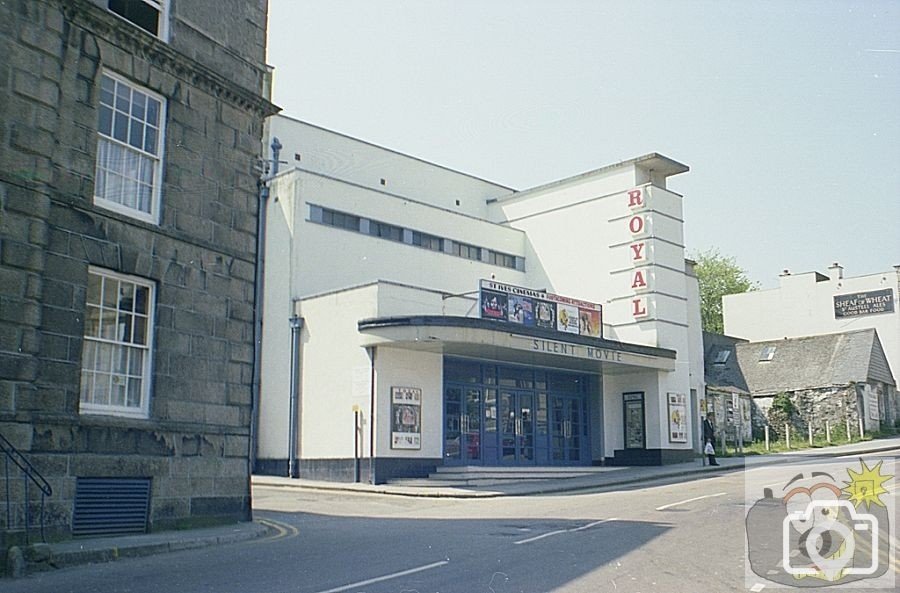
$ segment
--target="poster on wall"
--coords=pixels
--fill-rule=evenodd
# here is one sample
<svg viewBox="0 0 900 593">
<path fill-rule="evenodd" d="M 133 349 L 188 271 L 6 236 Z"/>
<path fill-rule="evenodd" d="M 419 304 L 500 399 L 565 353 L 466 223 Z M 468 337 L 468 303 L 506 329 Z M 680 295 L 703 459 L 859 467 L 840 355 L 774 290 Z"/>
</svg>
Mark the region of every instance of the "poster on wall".
<svg viewBox="0 0 900 593">
<path fill-rule="evenodd" d="M 506 294 L 485 291 L 482 295 L 481 304 L 481 314 L 483 318 L 506 320 L 508 308 L 508 299 Z"/>
<path fill-rule="evenodd" d="M 570 305 L 560 303 L 557 306 L 557 330 L 562 332 L 579 334 L 579 317 L 578 308 Z"/>
<path fill-rule="evenodd" d="M 600 311 L 587 309 L 583 308 L 579 308 L 579 334 L 594 337 L 600 337 L 601 333 L 601 320 Z"/>
<path fill-rule="evenodd" d="M 515 296 L 508 297 L 508 318 L 510 322 L 517 323 L 526 326 L 535 326 L 534 309 L 534 305 L 533 300 L 527 297 Z"/>
<path fill-rule="evenodd" d="M 668 393 L 668 414 L 669 436 L 669 442 L 678 443 L 685 443 L 688 441 L 687 432 L 687 402 L 685 394 L 673 393 Z"/>
<path fill-rule="evenodd" d="M 537 327 L 541 327 L 549 329 L 556 329 L 556 311 L 555 304 L 543 301 L 538 301 L 535 305 L 535 316 L 536 320 L 535 324 Z"/>
<path fill-rule="evenodd" d="M 500 283 L 490 280 L 481 280 L 479 295 L 479 310 L 482 318 L 504 321 L 530 327 L 537 327 L 567 333 L 598 338 L 602 338 L 602 305 L 537 290 Z"/>
<path fill-rule="evenodd" d="M 421 388 L 405 387 L 391 387 L 392 401 L 392 430 L 391 449 L 421 449 L 421 404 L 422 392 Z"/>
<path fill-rule="evenodd" d="M 625 449 L 641 449 L 645 448 L 645 429 L 643 392 L 623 393 L 624 419 L 625 445 Z"/>
</svg>

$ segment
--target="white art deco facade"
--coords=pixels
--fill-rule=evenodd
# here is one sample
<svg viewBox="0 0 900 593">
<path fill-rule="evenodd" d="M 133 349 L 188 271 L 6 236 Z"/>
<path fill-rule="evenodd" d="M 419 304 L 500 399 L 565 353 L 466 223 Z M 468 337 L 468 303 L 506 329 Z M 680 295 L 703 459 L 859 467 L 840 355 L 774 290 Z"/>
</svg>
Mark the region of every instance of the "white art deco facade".
<svg viewBox="0 0 900 593">
<path fill-rule="evenodd" d="M 270 121 L 270 137 L 280 139 L 284 166 L 271 182 L 267 218 L 262 380 L 256 448 L 256 471 L 325 479 L 382 482 L 391 478 L 424 475 L 440 465 L 524 466 L 669 463 L 692 458 L 698 440 L 698 393 L 703 393 L 703 368 L 697 281 L 684 257 L 682 197 L 666 188 L 667 178 L 687 171 L 689 167 L 654 153 L 524 191 L 518 191 L 279 115 Z"/>
</svg>

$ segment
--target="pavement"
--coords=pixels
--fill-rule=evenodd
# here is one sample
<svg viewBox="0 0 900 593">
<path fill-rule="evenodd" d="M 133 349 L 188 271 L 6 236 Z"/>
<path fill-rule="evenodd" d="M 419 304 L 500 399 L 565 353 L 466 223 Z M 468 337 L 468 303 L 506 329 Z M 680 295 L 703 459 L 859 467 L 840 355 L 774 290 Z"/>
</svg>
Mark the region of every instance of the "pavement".
<svg viewBox="0 0 900 593">
<path fill-rule="evenodd" d="M 596 467 L 592 468 L 569 468 L 580 470 L 584 469 L 586 474 L 577 477 L 534 480 L 513 480 L 498 484 L 496 480 L 483 486 L 469 485 L 464 487 L 394 484 L 342 483 L 257 475 L 252 476 L 252 485 L 293 489 L 361 493 L 402 496 L 438 498 L 485 498 L 505 496 L 522 496 L 604 489 L 650 481 L 691 476 L 704 473 L 711 474 L 743 470 L 754 466 L 794 462 L 813 457 L 837 457 L 856 454 L 882 452 L 900 448 L 900 436 L 851 444 L 743 457 L 718 457 L 719 466 L 708 466 L 704 457 L 685 463 L 657 466 Z"/>
<path fill-rule="evenodd" d="M 297 491 L 308 490 L 423 497 L 477 498 L 544 494 L 596 490 L 658 480 L 681 478 L 691 479 L 700 475 L 739 471 L 756 466 L 797 461 L 814 457 L 833 457 L 889 451 L 900 448 L 900 436 L 854 444 L 776 454 L 742 457 L 720 457 L 718 466 L 707 466 L 703 459 L 681 464 L 647 467 L 612 467 L 590 468 L 587 474 L 576 477 L 539 480 L 515 480 L 508 483 L 460 487 L 417 485 L 380 485 L 324 482 L 272 476 L 252 476 L 252 486 L 274 487 Z M 7 560 L 7 576 L 23 576 L 30 571 L 47 570 L 82 564 L 105 562 L 238 542 L 265 537 L 277 531 L 278 527 L 261 520 L 224 526 L 180 531 L 169 531 L 138 535 L 71 540 L 63 542 L 10 548 Z"/>
</svg>

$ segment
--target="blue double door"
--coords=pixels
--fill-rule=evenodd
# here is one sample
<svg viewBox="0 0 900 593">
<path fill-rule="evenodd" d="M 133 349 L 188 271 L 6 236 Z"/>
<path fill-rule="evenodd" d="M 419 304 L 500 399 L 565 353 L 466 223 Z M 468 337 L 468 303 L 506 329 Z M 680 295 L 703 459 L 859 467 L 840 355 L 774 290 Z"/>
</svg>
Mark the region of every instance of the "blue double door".
<svg viewBox="0 0 900 593">
<path fill-rule="evenodd" d="M 447 384 L 444 393 L 444 462 L 449 465 L 525 466 L 536 465 L 585 465 L 590 464 L 586 398 L 584 394 L 554 393 L 542 390 Z"/>
</svg>

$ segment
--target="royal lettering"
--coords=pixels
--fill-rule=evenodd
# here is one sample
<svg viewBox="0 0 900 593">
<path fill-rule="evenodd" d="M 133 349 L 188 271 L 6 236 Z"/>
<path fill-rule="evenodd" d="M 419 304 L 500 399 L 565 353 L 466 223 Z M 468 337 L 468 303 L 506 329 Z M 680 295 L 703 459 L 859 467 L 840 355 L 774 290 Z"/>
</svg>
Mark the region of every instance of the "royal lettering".
<svg viewBox="0 0 900 593">
<path fill-rule="evenodd" d="M 634 215 L 629 221 L 629 228 L 632 234 L 639 234 L 643 232 L 645 224 L 644 217 L 639 215 Z"/>
<path fill-rule="evenodd" d="M 645 257 L 644 253 L 645 243 L 641 242 L 630 245 L 632 252 L 632 257 L 633 261 L 637 262 L 644 261 Z"/>
<path fill-rule="evenodd" d="M 630 208 L 636 208 L 644 206 L 642 191 L 641 189 L 636 189 L 628 191 L 629 202 L 628 204 Z"/>
<path fill-rule="evenodd" d="M 632 313 L 634 317 L 643 317 L 647 315 L 646 302 L 644 298 L 639 297 L 632 300 L 633 305 L 633 309 Z"/>
<path fill-rule="evenodd" d="M 647 289 L 647 284 L 645 276 L 643 270 L 636 270 L 633 277 L 632 289 L 638 290 Z"/>
</svg>

